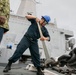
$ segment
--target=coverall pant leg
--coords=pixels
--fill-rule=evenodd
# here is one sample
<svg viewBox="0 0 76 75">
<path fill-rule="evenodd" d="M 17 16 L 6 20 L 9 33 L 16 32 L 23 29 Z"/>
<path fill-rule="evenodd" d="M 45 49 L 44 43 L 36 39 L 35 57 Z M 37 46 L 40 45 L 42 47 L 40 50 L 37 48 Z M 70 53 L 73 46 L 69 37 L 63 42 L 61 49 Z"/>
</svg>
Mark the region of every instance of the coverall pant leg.
<svg viewBox="0 0 76 75">
<path fill-rule="evenodd" d="M 4 29 L 0 27 L 0 43 L 1 41 L 4 33 Z"/>
<path fill-rule="evenodd" d="M 31 55 L 33 63 L 35 67 L 40 67 L 40 60 L 39 49 L 37 41 L 33 43 L 32 43 L 29 48 L 30 50 Z"/>
<path fill-rule="evenodd" d="M 13 55 L 9 60 L 10 61 L 14 63 L 15 62 L 21 57 L 24 52 L 30 45 L 30 41 L 24 36 L 18 45 L 16 49 L 16 50 Z"/>
</svg>

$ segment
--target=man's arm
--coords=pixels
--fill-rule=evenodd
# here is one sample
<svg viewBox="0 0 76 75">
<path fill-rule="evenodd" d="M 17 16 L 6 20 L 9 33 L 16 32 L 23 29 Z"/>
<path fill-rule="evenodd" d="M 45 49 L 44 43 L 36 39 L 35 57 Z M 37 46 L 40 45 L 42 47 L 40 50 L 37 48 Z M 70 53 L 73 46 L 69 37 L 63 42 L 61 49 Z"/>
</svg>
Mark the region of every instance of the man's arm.
<svg viewBox="0 0 76 75">
<path fill-rule="evenodd" d="M 44 40 L 49 41 L 50 41 L 50 36 L 48 31 L 47 28 L 43 27 L 43 34 L 44 38 L 43 36 Z M 41 37 L 40 39 L 42 39 Z"/>
<path fill-rule="evenodd" d="M 1 15 L 0 13 L 0 23 L 1 25 L 5 23 L 5 22 L 7 18 L 7 22 L 9 20 L 10 8 L 9 0 L 4 0 L 2 4 L 2 8 L 0 9 L 3 11 L 0 11 Z"/>
<path fill-rule="evenodd" d="M 36 22 L 39 22 L 39 20 L 36 16 L 30 15 L 26 15 L 28 16 L 24 16 L 28 19 L 36 19 Z"/>
<path fill-rule="evenodd" d="M 7 20 L 9 20 L 10 10 L 10 5 L 9 0 L 5 0 L 3 8 L 3 13 L 2 11 L 3 15 L 1 16 L 5 16 Z"/>
</svg>

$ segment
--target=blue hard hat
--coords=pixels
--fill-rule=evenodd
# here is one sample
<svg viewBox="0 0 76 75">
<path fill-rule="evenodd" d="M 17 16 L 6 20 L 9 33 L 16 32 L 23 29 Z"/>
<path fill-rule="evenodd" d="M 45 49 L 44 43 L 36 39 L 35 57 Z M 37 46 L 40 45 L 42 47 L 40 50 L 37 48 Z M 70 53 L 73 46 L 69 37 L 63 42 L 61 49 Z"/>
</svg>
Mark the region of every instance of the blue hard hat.
<svg viewBox="0 0 76 75">
<path fill-rule="evenodd" d="M 44 18 L 44 19 L 47 23 L 52 19 L 48 16 L 46 15 L 41 17 Z"/>
</svg>

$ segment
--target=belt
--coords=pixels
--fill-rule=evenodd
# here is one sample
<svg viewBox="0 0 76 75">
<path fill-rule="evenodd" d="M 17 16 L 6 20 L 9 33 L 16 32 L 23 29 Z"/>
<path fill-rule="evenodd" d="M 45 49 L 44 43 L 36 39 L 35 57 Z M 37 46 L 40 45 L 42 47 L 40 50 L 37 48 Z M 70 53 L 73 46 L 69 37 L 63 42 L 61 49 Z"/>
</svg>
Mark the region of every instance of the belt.
<svg viewBox="0 0 76 75">
<path fill-rule="evenodd" d="M 27 37 L 30 41 L 37 41 L 37 39 L 33 39 L 33 38 L 26 34 L 23 36 Z"/>
</svg>

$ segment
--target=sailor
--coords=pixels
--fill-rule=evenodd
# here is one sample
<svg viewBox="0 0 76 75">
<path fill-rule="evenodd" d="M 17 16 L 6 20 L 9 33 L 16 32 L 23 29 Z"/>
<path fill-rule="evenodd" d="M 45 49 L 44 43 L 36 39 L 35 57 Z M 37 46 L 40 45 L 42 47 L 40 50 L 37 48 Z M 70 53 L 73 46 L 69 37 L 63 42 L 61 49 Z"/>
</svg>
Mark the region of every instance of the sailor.
<svg viewBox="0 0 76 75">
<path fill-rule="evenodd" d="M 14 63 L 20 58 L 27 48 L 29 48 L 31 55 L 34 66 L 37 68 L 37 75 L 44 75 L 42 71 L 41 72 L 40 58 L 39 51 L 38 42 L 37 38 L 38 40 L 40 38 L 40 40 L 45 41 L 43 40 L 50 41 L 50 37 L 48 31 L 45 26 L 50 20 L 51 20 L 49 16 L 46 15 L 41 17 L 41 19 L 39 19 L 36 17 L 32 15 L 27 15 L 26 17 L 31 23 L 31 24 L 28 29 L 26 33 L 24 35 L 17 47 L 16 50 L 11 58 L 10 58 L 8 63 L 3 71 L 4 72 L 8 72 L 11 68 L 12 63 Z M 43 34 L 43 36 L 41 37 L 40 36 L 39 30 L 37 24 L 38 22 L 41 28 L 41 30 Z"/>
<path fill-rule="evenodd" d="M 9 30 L 8 22 L 9 20 L 10 8 L 9 0 L 0 0 L 0 42 L 1 42 L 3 35 L 3 34 Z"/>
</svg>

